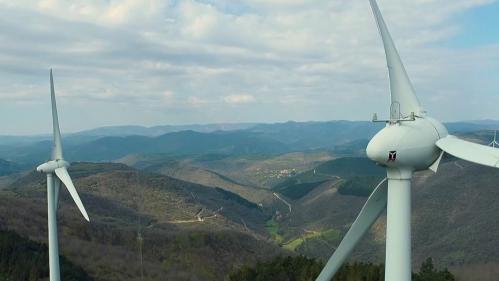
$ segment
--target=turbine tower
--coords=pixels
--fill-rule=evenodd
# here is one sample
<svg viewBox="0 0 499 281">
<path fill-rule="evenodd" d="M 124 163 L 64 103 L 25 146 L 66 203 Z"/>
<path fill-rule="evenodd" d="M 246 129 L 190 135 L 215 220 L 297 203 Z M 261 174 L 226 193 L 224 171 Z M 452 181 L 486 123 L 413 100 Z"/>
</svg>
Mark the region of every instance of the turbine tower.
<svg viewBox="0 0 499 281">
<path fill-rule="evenodd" d="M 389 75 L 391 96 L 390 119 L 382 121 L 388 124 L 373 137 L 366 148 L 367 156 L 387 170 L 387 176 L 374 190 L 363 207 L 356 219 L 316 280 L 321 281 L 330 281 L 355 246 L 386 207 L 387 211 L 385 281 L 411 281 L 411 180 L 414 172 L 429 169 L 436 173 L 444 152 L 471 162 L 493 167 L 499 167 L 499 150 L 492 147 L 461 140 L 454 136 L 449 135 L 445 127 L 438 121 L 427 116 L 416 95 L 375 0 L 369 0 L 384 46 Z M 381 121 L 374 117 L 373 121 Z M 388 181 L 388 185 L 384 185 L 384 181 Z"/>
<path fill-rule="evenodd" d="M 60 281 L 58 241 L 57 224 L 57 214 L 59 191 L 61 182 L 65 185 L 78 208 L 86 220 L 90 221 L 86 211 L 67 170 L 70 164 L 63 159 L 61 136 L 59 127 L 53 80 L 52 70 L 50 70 L 51 102 L 52 107 L 53 135 L 53 147 L 51 160 L 38 166 L 36 171 L 47 174 L 47 201 L 48 211 L 49 263 L 50 281 Z"/>
</svg>

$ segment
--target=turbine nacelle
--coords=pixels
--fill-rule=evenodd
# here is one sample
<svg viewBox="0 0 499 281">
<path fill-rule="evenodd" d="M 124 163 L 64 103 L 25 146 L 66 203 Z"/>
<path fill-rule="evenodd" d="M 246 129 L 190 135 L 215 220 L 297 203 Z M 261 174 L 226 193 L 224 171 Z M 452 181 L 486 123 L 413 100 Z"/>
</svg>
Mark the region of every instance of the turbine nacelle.
<svg viewBox="0 0 499 281">
<path fill-rule="evenodd" d="M 37 172 L 44 173 L 54 173 L 56 169 L 61 168 L 68 168 L 70 165 L 70 163 L 62 159 L 57 159 L 59 160 L 52 160 L 47 162 L 40 165 L 36 168 Z"/>
<path fill-rule="evenodd" d="M 437 121 L 427 117 L 417 117 L 414 121 L 390 123 L 373 137 L 366 148 L 366 152 L 368 157 L 380 165 L 391 168 L 402 168 L 406 170 L 416 171 L 428 169 L 439 157 L 441 151 L 435 144 L 440 138 L 447 135 L 446 129 Z"/>
</svg>

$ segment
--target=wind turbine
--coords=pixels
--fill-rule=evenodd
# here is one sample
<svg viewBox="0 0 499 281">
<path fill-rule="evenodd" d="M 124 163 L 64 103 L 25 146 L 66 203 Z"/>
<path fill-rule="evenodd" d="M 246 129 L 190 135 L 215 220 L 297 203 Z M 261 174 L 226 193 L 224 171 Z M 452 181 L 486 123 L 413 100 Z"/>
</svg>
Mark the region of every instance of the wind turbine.
<svg viewBox="0 0 499 281">
<path fill-rule="evenodd" d="M 416 95 L 375 0 L 369 0 L 383 43 L 388 67 L 391 95 L 390 119 L 382 121 L 377 119 L 375 114 L 373 121 L 386 122 L 386 126 L 373 137 L 366 148 L 367 156 L 387 170 L 387 176 L 374 190 L 363 207 L 356 219 L 316 280 L 321 281 L 329 281 L 333 276 L 351 252 L 355 246 L 386 207 L 387 211 L 385 281 L 411 281 L 411 179 L 414 172 L 429 169 L 436 172 L 444 152 L 471 162 L 493 167 L 499 167 L 499 149 L 462 140 L 448 134 L 446 128 L 438 121 L 427 116 Z M 388 185 L 383 185 L 384 181 L 388 181 Z"/>
<path fill-rule="evenodd" d="M 492 142 L 488 144 L 490 146 L 494 148 L 499 147 L 499 144 L 496 139 L 497 134 L 497 130 L 495 130 L 494 133 L 494 138 Z"/>
<path fill-rule="evenodd" d="M 48 216 L 49 257 L 49 263 L 50 281 L 60 281 L 58 241 L 57 224 L 57 218 L 56 214 L 58 206 L 59 191 L 61 182 L 65 185 L 78 208 L 86 220 L 89 221 L 88 215 L 69 175 L 67 169 L 70 165 L 63 157 L 60 131 L 59 127 L 53 80 L 52 70 L 50 70 L 51 102 L 52 106 L 53 136 L 53 147 L 51 160 L 38 166 L 36 171 L 47 174 L 47 194 Z"/>
</svg>

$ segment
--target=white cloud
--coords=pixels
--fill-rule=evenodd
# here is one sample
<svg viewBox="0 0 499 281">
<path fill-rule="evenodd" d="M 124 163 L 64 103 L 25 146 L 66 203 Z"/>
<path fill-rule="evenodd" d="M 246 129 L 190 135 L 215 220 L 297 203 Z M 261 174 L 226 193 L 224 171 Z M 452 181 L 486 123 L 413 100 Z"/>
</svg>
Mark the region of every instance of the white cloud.
<svg viewBox="0 0 499 281">
<path fill-rule="evenodd" d="M 201 97 L 193 96 L 192 96 L 188 98 L 187 101 L 188 104 L 197 107 L 201 107 L 203 106 L 211 103 L 210 101 Z"/>
<path fill-rule="evenodd" d="M 386 66 L 382 47 L 367 0 L 350 1 L 338 0 L 245 0 L 241 1 L 219 0 L 201 1 L 189 0 L 170 1 L 156 0 L 36 0 L 0 1 L 1 33 L 0 58 L 0 96 L 5 106 L 15 108 L 15 102 L 29 100 L 34 103 L 47 103 L 47 68 L 55 67 L 56 87 L 62 103 L 69 108 L 67 115 L 78 111 L 76 100 L 94 108 L 106 108 L 113 103 L 125 105 L 122 118 L 110 119 L 126 123 L 172 123 L 230 121 L 237 107 L 227 108 L 226 104 L 241 104 L 258 102 L 260 108 L 241 112 L 242 121 L 272 121 L 296 119 L 369 119 L 371 112 L 385 110 L 388 97 Z M 379 4 L 421 99 L 428 110 L 445 119 L 499 118 L 495 112 L 486 117 L 481 109 L 469 110 L 465 117 L 453 109 L 466 106 L 466 99 L 493 96 L 495 80 L 490 73 L 499 74 L 498 61 L 499 46 L 481 46 L 471 49 L 453 49 L 449 47 L 437 47 L 464 30 L 456 18 L 468 9 L 492 3 L 492 0 L 427 0 L 421 1 L 399 0 L 379 0 Z M 108 117 L 104 109 L 84 120 L 96 126 Z M 436 105 L 436 100 L 451 100 L 457 104 Z M 0 118 L 7 118 L 9 112 L 0 109 Z"/>
<path fill-rule="evenodd" d="M 243 104 L 252 103 L 256 101 L 256 99 L 254 96 L 247 94 L 240 94 L 236 95 L 232 95 L 226 96 L 224 97 L 224 101 L 229 104 Z"/>
<path fill-rule="evenodd" d="M 7 7 L 18 8 L 35 11 L 43 14 L 72 21 L 76 21 L 94 23 L 105 25 L 120 25 L 141 22 L 147 22 L 161 18 L 165 8 L 169 5 L 170 0 L 25 0 L 11 1 L 1 0 L 0 4 Z"/>
</svg>

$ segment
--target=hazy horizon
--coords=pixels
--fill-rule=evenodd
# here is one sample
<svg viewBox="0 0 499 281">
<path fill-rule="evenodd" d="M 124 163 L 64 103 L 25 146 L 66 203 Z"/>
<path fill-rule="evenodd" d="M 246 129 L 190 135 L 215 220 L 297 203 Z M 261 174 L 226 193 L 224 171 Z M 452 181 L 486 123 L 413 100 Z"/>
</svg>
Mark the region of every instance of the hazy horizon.
<svg viewBox="0 0 499 281">
<path fill-rule="evenodd" d="M 130 127 L 152 128 L 165 126 L 178 127 L 201 126 L 234 125 L 262 125 L 283 124 L 291 122 L 300 123 L 314 123 L 312 122 L 322 123 L 343 121 L 350 122 L 371 122 L 371 120 L 358 120 L 337 119 L 333 120 L 306 120 L 300 121 L 294 120 L 290 120 L 271 122 L 240 122 L 200 123 L 171 124 L 156 124 L 152 125 L 138 124 L 128 124 L 106 125 L 96 127 L 86 128 L 75 131 L 65 131 L 61 128 L 61 135 L 71 135 L 99 129 L 109 128 Z M 0 137 L 52 137 L 52 128 L 50 123 L 48 129 L 44 132 L 30 134 L 32 133 L 6 134 L 0 133 Z M 482 119 L 480 120 L 460 120 L 442 121 L 442 123 L 482 123 L 490 122 L 499 124 L 499 120 L 489 119 Z"/>
</svg>

